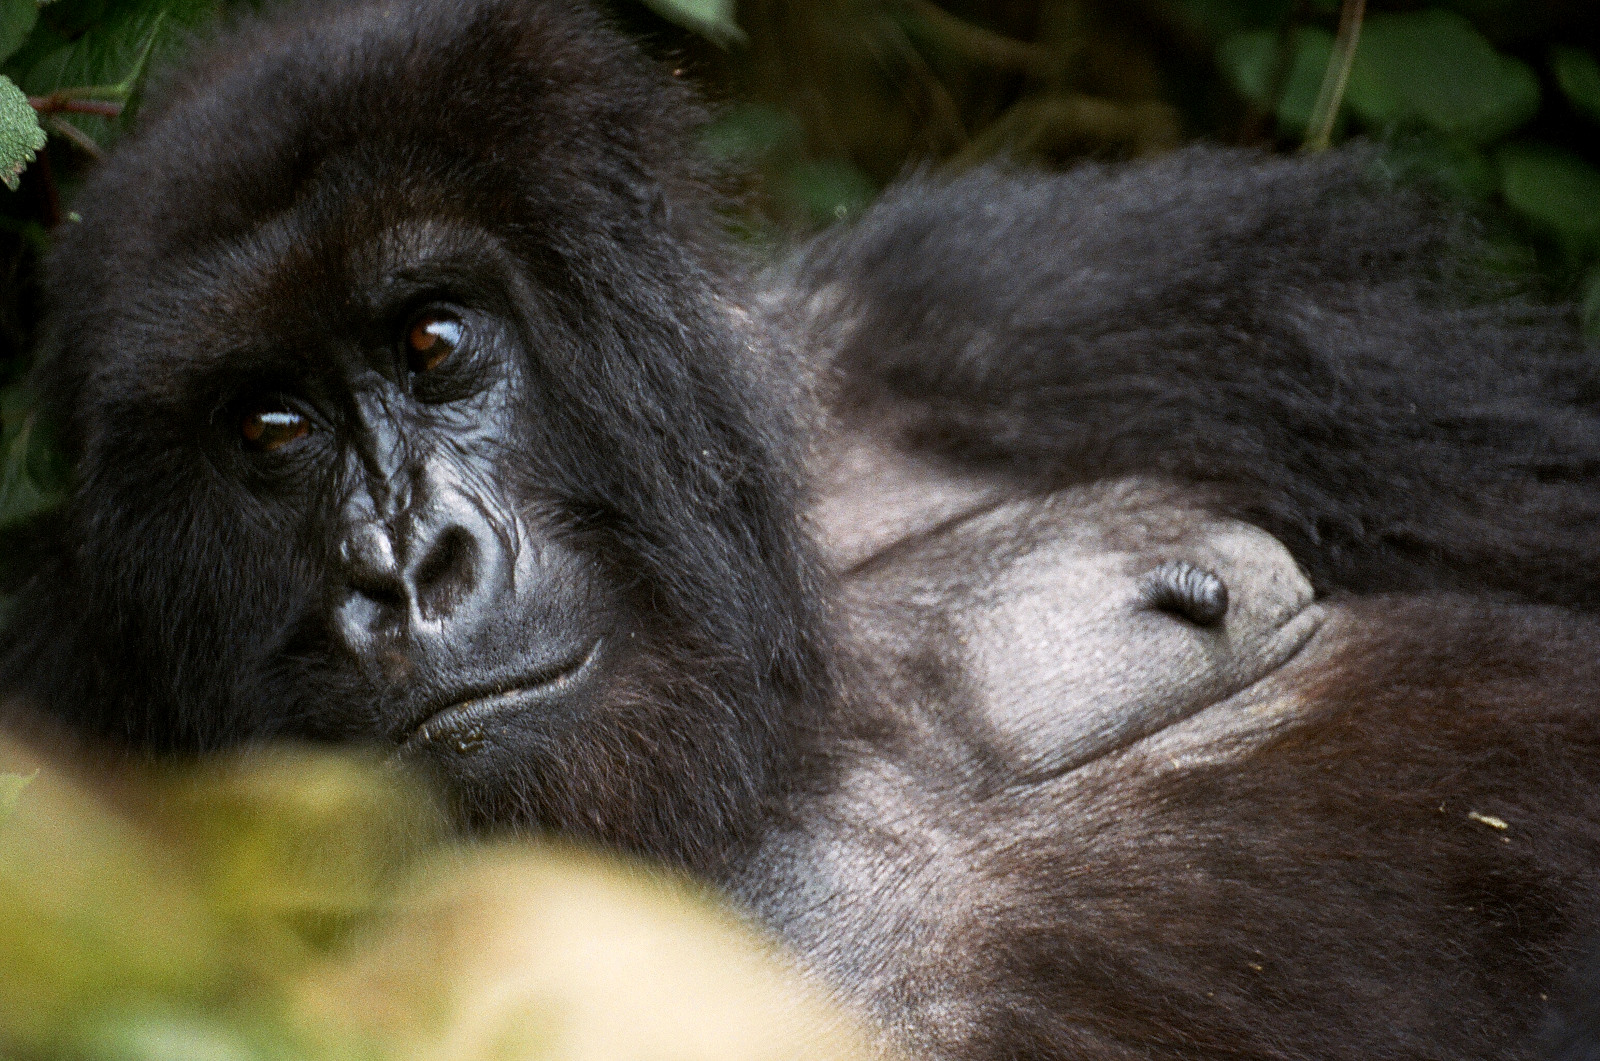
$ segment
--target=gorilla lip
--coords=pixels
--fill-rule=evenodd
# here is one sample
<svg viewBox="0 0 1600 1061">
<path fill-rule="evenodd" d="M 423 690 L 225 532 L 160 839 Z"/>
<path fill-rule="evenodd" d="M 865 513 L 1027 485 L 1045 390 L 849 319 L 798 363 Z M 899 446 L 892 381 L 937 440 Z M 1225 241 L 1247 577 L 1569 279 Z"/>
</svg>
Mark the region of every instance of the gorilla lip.
<svg viewBox="0 0 1600 1061">
<path fill-rule="evenodd" d="M 498 683 L 490 690 L 474 690 L 429 713 L 401 736 L 399 743 L 404 749 L 437 740 L 470 734 L 476 739 L 481 739 L 481 732 L 476 732 L 476 725 L 534 699 L 548 698 L 575 686 L 599 656 L 603 639 L 596 639 L 583 651 L 526 677 Z"/>
</svg>

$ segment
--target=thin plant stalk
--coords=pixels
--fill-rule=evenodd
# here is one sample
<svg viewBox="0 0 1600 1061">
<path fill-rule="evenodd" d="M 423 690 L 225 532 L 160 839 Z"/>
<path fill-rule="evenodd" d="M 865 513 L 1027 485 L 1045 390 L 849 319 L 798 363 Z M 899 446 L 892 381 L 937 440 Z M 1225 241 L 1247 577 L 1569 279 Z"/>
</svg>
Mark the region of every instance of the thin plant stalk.
<svg viewBox="0 0 1600 1061">
<path fill-rule="evenodd" d="M 1365 0 L 1344 0 L 1341 10 L 1340 21 L 1333 49 L 1312 113 L 1303 147 L 1306 151 L 1322 151 L 1330 146 L 1334 127 L 1345 93 L 1358 44 L 1365 11 Z"/>
</svg>

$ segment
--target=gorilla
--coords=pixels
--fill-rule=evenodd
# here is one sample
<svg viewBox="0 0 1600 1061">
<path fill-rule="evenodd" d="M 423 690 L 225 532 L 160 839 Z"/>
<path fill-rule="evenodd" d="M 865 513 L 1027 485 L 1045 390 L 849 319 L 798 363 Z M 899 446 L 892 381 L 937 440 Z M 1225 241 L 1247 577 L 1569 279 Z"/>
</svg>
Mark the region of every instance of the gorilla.
<svg viewBox="0 0 1600 1061">
<path fill-rule="evenodd" d="M 992 170 L 908 179 L 859 220 L 758 269 L 722 241 L 718 179 L 693 146 L 703 113 L 691 94 L 585 9 L 559 0 L 347 0 L 244 23 L 164 83 L 131 136 L 83 189 L 51 263 L 37 382 L 76 469 L 66 507 L 8 545 L 15 602 L 0 661 L 5 699 L 141 755 L 191 755 L 267 740 L 369 743 L 433 775 L 463 829 L 563 834 L 699 875 L 743 907 L 898 1049 L 925 1058 L 1517 1058 L 1539 1050 L 1546 1006 L 1600 923 L 1600 378 L 1568 311 L 1505 290 L 1471 226 L 1381 178 L 1363 153 L 1281 159 L 1212 149 L 1053 176 Z"/>
</svg>

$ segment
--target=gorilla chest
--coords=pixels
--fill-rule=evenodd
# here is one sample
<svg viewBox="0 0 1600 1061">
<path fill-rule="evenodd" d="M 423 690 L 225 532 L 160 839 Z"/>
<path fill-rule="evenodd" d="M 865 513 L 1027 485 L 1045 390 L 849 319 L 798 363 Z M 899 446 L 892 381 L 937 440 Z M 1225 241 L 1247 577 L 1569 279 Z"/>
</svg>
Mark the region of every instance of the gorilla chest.
<svg viewBox="0 0 1600 1061">
<path fill-rule="evenodd" d="M 1041 499 L 978 502 L 970 510 L 889 544 L 848 572 L 845 597 L 850 631 L 879 698 L 895 716 L 951 748 L 959 747 L 1015 780 L 1037 780 L 1063 773 L 1167 727 L 1254 685 L 1293 657 L 1318 629 L 1324 616 L 1305 577 L 1281 543 L 1256 527 L 1211 515 L 1179 493 L 1148 483 L 1131 481 L 1083 487 Z"/>
<path fill-rule="evenodd" d="M 1282 544 L 1254 527 L 1208 514 L 1188 495 L 1145 481 L 1090 485 L 1046 498 L 1002 499 L 962 488 L 917 492 L 918 504 L 891 520 L 893 489 L 877 490 L 879 526 L 837 517 L 851 505 L 836 498 L 820 507 L 817 524 L 835 557 L 848 556 L 842 599 L 864 710 L 882 723 L 844 750 L 841 782 L 797 813 L 804 827 L 771 839 L 755 876 L 781 885 L 753 899 L 757 908 L 826 976 L 928 1055 L 959 1055 L 962 1037 L 994 1023 L 1005 941 L 1099 917 L 1104 884 L 1133 877 L 1127 866 L 1100 875 L 1093 867 L 1161 842 L 1146 815 L 1145 785 L 1172 771 L 1235 754 L 1298 713 L 1297 673 L 1326 650 L 1326 611 Z M 1057 866 L 1042 898 L 1037 870 Z"/>
</svg>

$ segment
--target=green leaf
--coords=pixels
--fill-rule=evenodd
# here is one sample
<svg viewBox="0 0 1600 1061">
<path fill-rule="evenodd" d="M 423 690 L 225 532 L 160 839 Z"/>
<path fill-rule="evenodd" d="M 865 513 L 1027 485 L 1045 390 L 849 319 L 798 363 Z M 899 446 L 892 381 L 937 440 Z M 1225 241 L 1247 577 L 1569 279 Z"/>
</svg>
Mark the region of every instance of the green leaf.
<svg viewBox="0 0 1600 1061">
<path fill-rule="evenodd" d="M 0 65 L 0 70 L 19 84 L 25 80 L 25 74 L 40 60 L 45 56 L 69 43 L 69 38 L 62 34 L 45 17 L 41 17 L 21 47 Z"/>
<path fill-rule="evenodd" d="M 38 21 L 38 7 L 34 0 L 0 0 L 0 62 L 9 57 L 21 47 Z"/>
<path fill-rule="evenodd" d="M 1278 26 L 1293 12 L 1294 0 L 1178 0 L 1177 7 L 1188 21 L 1211 34 L 1215 38 L 1223 38 L 1230 34 L 1246 30 Z"/>
<path fill-rule="evenodd" d="M 1581 306 L 1585 334 L 1592 340 L 1600 341 L 1600 267 L 1596 267 L 1589 274 L 1586 280 Z"/>
<path fill-rule="evenodd" d="M 113 1061 L 259 1061 L 264 1056 L 241 1032 L 234 1022 L 184 1012 L 136 1012 L 118 1013 L 103 1023 L 81 1031 L 78 1045 L 86 1056 Z"/>
<path fill-rule="evenodd" d="M 1537 77 L 1524 62 L 1498 53 L 1465 19 L 1453 13 L 1435 9 L 1421 12 L 1373 15 L 1364 26 L 1350 78 L 1347 99 L 1352 111 L 1372 126 L 1419 125 L 1481 144 L 1496 140 L 1525 123 L 1538 110 L 1540 93 Z"/>
<path fill-rule="evenodd" d="M 1552 66 L 1557 82 L 1576 108 L 1591 117 L 1600 120 L 1600 63 L 1589 53 L 1573 48 L 1555 48 L 1552 53 Z"/>
<path fill-rule="evenodd" d="M 1572 253 L 1581 255 L 1600 249 L 1600 171 L 1572 154 L 1545 145 L 1519 144 L 1506 146 L 1497 155 L 1502 175 L 1502 192 L 1508 204 Z"/>
<path fill-rule="evenodd" d="M 30 774 L 0 773 L 0 824 L 4 821 L 15 808 L 24 789 L 37 775 L 37 770 Z"/>
<path fill-rule="evenodd" d="M 17 85 L 8 78 L 0 75 L 0 182 L 14 191 L 18 186 L 21 172 L 36 157 L 36 153 L 45 146 L 46 137 L 26 96 Z"/>
<path fill-rule="evenodd" d="M 1421 180 L 1460 197 L 1483 200 L 1500 190 L 1500 176 L 1493 162 L 1476 144 L 1433 135 L 1428 135 L 1390 145 L 1385 150 L 1383 160 L 1386 171 L 1393 177 L 1403 180 Z"/>
<path fill-rule="evenodd" d="M 702 148 L 713 158 L 749 164 L 758 162 L 799 143 L 803 135 L 800 123 L 791 115 L 779 109 L 759 104 L 743 104 L 729 109 L 704 129 L 701 138 Z"/>
<path fill-rule="evenodd" d="M 1333 47 L 1333 35 L 1321 29 L 1305 27 L 1296 31 L 1292 44 L 1293 50 L 1279 100 L 1268 99 L 1275 86 L 1272 82 L 1278 57 L 1278 32 L 1259 31 L 1236 34 L 1225 40 L 1218 52 L 1219 62 L 1241 94 L 1261 106 L 1275 109 L 1280 124 L 1286 131 L 1298 133 L 1308 124 Z"/>
<path fill-rule="evenodd" d="M 143 61 L 160 35 L 167 16 L 165 5 L 133 5 L 116 15 L 94 25 L 76 39 L 46 55 L 27 72 L 23 84 L 34 95 L 47 95 L 58 91 L 95 86 L 111 87 L 131 82 L 141 71 Z"/>
<path fill-rule="evenodd" d="M 111 15 L 90 25 L 81 36 L 41 57 L 27 72 L 22 83 L 34 95 L 47 95 L 60 91 L 75 91 L 82 95 L 124 100 L 133 93 L 147 67 L 171 58 L 192 29 L 206 22 L 216 10 L 215 0 L 146 1 L 113 6 Z M 113 119 L 74 114 L 58 116 L 59 120 L 68 121 L 97 142 L 107 143 L 119 128 Z"/>
<path fill-rule="evenodd" d="M 782 187 L 789 200 L 808 215 L 813 223 L 823 225 L 843 220 L 858 212 L 870 202 L 876 190 L 867 176 L 848 161 L 825 159 L 805 162 L 793 166 L 784 176 Z"/>
<path fill-rule="evenodd" d="M 0 527 L 27 519 L 54 507 L 61 499 L 64 480 L 63 464 L 29 404 L 28 396 L 20 385 L 0 390 Z"/>
<path fill-rule="evenodd" d="M 695 31 L 721 45 L 742 41 L 745 37 L 735 21 L 735 0 L 643 0 L 649 7 L 668 20 Z"/>
</svg>

